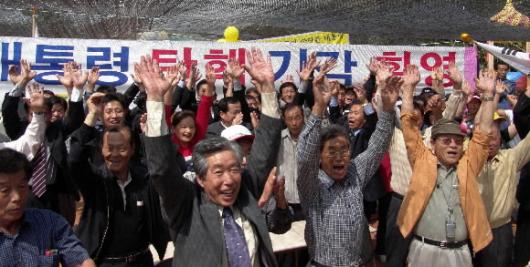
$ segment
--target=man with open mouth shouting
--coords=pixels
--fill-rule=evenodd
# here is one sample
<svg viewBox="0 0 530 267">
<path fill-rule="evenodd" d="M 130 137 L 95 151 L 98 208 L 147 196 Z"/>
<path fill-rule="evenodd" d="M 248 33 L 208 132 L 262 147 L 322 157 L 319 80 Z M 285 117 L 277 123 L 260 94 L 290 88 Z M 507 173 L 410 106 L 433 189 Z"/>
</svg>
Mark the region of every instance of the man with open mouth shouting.
<svg viewBox="0 0 530 267">
<path fill-rule="evenodd" d="M 378 169 L 381 159 L 388 148 L 394 125 L 394 106 L 399 94 L 399 89 L 402 83 L 401 78 L 392 76 L 391 72 L 379 74 L 378 85 L 380 91 L 383 108 L 373 134 L 370 139 L 368 147 L 365 151 L 352 160 L 350 156 L 350 146 L 348 134 L 342 127 L 334 125 L 322 130 L 322 114 L 325 110 L 333 93 L 325 77 L 326 71 L 322 71 L 313 83 L 313 88 L 315 103 L 307 123 L 299 138 L 298 151 L 298 179 L 297 183 L 301 205 L 307 220 L 305 235 L 311 259 L 311 266 L 360 266 L 368 261 L 369 237 L 368 227 L 363 212 L 363 188 Z"/>
</svg>

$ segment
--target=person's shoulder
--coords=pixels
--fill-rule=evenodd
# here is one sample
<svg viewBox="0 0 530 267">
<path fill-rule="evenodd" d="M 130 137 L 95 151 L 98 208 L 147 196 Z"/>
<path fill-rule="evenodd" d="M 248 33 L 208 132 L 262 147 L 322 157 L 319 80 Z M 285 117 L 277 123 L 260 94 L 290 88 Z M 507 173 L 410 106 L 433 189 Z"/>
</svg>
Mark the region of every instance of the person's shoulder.
<svg viewBox="0 0 530 267">
<path fill-rule="evenodd" d="M 24 221 L 34 226 L 36 225 L 43 229 L 49 228 L 55 225 L 60 224 L 67 224 L 66 220 L 60 215 L 50 210 L 44 209 L 37 209 L 29 208 L 24 211 Z"/>
<path fill-rule="evenodd" d="M 41 209 L 31 208 L 27 208 L 24 213 L 26 217 L 37 218 L 47 218 L 51 220 L 57 220 L 62 219 L 64 218 L 60 215 L 50 210 L 46 209 Z"/>
</svg>

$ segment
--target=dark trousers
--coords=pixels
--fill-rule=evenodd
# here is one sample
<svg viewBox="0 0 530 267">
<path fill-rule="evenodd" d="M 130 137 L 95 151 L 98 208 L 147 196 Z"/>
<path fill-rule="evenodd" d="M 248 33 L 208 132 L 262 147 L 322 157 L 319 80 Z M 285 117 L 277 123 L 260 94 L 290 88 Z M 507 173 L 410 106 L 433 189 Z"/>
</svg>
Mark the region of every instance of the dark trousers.
<svg viewBox="0 0 530 267">
<path fill-rule="evenodd" d="M 492 229 L 493 239 L 491 243 L 485 248 L 478 253 L 477 252 L 476 266 L 481 267 L 506 267 L 511 266 L 512 259 L 513 243 L 513 236 L 511 223 L 508 223 L 500 227 Z"/>
<path fill-rule="evenodd" d="M 406 238 L 403 237 L 396 223 L 398 214 L 402 201 L 402 197 L 400 198 L 397 194 L 393 193 L 388 208 L 385 249 L 386 247 L 386 260 L 385 267 L 401 267 L 405 266 L 406 261 L 410 244 L 412 239 L 412 235 Z"/>
<path fill-rule="evenodd" d="M 514 267 L 526 266 L 530 260 L 530 211 L 524 210 L 521 205 L 519 209 L 517 220 L 517 227 L 515 239 L 514 252 Z"/>
<path fill-rule="evenodd" d="M 153 265 L 153 260 L 152 256 L 150 252 L 141 255 L 136 258 L 135 258 L 134 262 L 128 262 L 124 261 L 120 262 L 112 261 L 101 260 L 98 264 L 97 266 L 102 267 L 152 267 Z"/>
<path fill-rule="evenodd" d="M 378 200 L 378 215 L 379 219 L 376 237 L 376 242 L 375 255 L 386 255 L 385 248 L 385 244 L 387 224 L 387 216 L 391 199 L 392 197 L 391 193 L 387 193 L 382 197 Z"/>
</svg>

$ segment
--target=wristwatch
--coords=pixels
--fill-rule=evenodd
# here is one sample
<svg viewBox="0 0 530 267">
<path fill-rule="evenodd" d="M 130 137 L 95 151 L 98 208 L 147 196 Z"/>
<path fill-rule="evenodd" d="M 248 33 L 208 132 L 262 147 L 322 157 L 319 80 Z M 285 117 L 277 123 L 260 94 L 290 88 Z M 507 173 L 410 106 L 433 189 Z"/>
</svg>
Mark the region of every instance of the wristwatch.
<svg viewBox="0 0 530 267">
<path fill-rule="evenodd" d="M 492 101 L 494 100 L 494 96 L 482 96 L 481 99 L 481 101 Z"/>
</svg>

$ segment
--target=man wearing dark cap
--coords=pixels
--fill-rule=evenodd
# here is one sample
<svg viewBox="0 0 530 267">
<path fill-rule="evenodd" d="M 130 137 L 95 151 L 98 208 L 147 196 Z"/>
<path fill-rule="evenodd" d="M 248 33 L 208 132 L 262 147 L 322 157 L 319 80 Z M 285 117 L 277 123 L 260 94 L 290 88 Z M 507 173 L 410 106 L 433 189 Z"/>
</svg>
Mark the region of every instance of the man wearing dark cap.
<svg viewBox="0 0 530 267">
<path fill-rule="evenodd" d="M 476 178 L 488 156 L 489 133 L 492 129 L 494 105 L 493 98 L 495 83 L 495 73 L 482 73 L 477 87 L 484 91 L 481 109 L 476 125 L 475 132 L 467 150 L 463 150 L 464 136 L 457 123 L 444 119 L 440 120 L 433 126 L 431 140 L 432 150 L 428 149 L 422 141 L 412 103 L 414 89 L 407 80 L 419 80 L 418 69 L 414 66 L 408 69 L 404 78 L 402 114 L 401 118 L 404 138 L 413 172 L 411 178 L 409 189 L 398 214 L 397 224 L 403 236 L 413 235 L 413 240 L 409 248 L 408 261 L 409 266 L 472 266 L 468 242 L 469 238 L 475 253 L 489 244 L 492 238 L 491 230 L 487 220 L 487 214 L 480 195 Z"/>
</svg>

